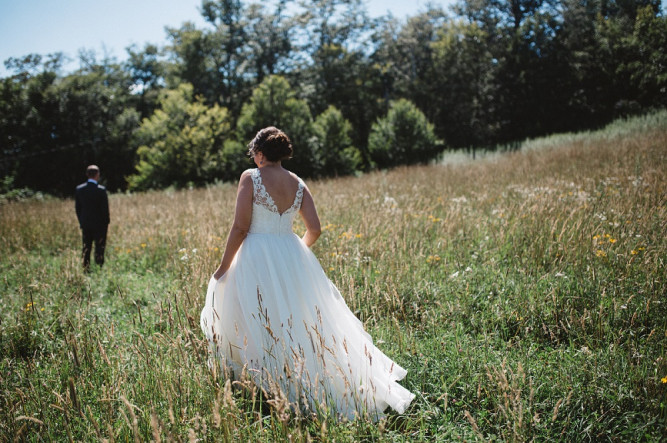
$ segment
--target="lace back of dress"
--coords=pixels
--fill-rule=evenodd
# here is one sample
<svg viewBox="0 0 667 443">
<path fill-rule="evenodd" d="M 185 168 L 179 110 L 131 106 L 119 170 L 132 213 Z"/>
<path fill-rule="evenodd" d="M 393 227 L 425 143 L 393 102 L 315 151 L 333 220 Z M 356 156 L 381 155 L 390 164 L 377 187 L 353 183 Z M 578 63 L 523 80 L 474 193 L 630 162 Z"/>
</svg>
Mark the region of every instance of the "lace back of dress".
<svg viewBox="0 0 667 443">
<path fill-rule="evenodd" d="M 274 213 L 280 214 L 275 203 L 262 182 L 259 169 L 254 169 L 251 175 L 253 182 L 253 203 L 263 207 Z M 283 212 L 286 213 L 299 209 L 302 203 L 304 187 L 303 182 L 299 179 L 298 188 L 292 206 Z"/>
<path fill-rule="evenodd" d="M 254 169 L 251 175 L 253 182 L 253 203 L 260 205 L 273 212 L 277 212 L 277 209 L 271 197 L 266 190 L 261 180 L 261 176 L 258 169 Z"/>
</svg>

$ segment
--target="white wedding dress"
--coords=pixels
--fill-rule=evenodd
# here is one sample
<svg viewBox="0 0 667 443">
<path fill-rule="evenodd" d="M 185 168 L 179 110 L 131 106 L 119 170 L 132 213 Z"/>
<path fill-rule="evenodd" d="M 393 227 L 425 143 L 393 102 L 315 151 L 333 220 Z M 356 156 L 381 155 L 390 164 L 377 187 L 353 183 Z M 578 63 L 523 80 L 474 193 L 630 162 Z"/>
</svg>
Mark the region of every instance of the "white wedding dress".
<svg viewBox="0 0 667 443">
<path fill-rule="evenodd" d="M 310 413 L 328 413 L 350 419 L 367 416 L 374 420 L 381 418 L 388 406 L 402 414 L 415 396 L 397 383 L 407 372 L 378 349 L 361 323 L 350 310 L 337 289 L 327 277 L 314 254 L 292 230 L 292 223 L 301 206 L 304 184 L 300 179 L 293 205 L 281 215 L 263 185 L 259 168 L 251 172 L 253 183 L 253 206 L 250 230 L 227 271 L 218 282 L 212 278 L 207 291 L 205 306 L 201 314 L 201 326 L 224 371 L 231 369 L 236 379 L 245 373 L 270 394 L 288 400 L 292 409 Z"/>
</svg>

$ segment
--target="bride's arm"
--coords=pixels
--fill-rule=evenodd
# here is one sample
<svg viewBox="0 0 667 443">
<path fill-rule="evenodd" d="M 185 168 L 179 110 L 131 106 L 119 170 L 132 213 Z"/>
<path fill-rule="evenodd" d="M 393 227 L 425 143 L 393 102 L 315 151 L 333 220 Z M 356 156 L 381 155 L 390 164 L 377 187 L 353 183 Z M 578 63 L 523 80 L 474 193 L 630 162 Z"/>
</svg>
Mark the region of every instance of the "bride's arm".
<svg viewBox="0 0 667 443">
<path fill-rule="evenodd" d="M 234 221 L 231 229 L 228 235 L 226 246 L 220 265 L 212 276 L 217 280 L 228 270 L 235 255 L 247 235 L 251 223 L 252 207 L 252 198 L 253 190 L 252 179 L 249 172 L 245 171 L 241 176 L 238 189 Z"/>
<path fill-rule="evenodd" d="M 305 187 L 300 213 L 306 227 L 306 232 L 302 239 L 305 244 L 309 247 L 312 246 L 319 237 L 321 233 L 321 229 L 320 222 L 312 196 L 308 188 Z"/>
</svg>

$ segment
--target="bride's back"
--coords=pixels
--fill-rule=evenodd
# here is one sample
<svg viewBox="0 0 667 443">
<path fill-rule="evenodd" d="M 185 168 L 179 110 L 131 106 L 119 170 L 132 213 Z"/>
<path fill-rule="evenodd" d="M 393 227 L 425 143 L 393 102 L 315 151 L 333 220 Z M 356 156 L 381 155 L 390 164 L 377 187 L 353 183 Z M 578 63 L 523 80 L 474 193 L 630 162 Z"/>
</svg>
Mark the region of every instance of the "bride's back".
<svg viewBox="0 0 667 443">
<path fill-rule="evenodd" d="M 259 169 L 262 182 L 267 192 L 272 198 L 279 213 L 282 213 L 289 209 L 294 203 L 295 197 L 298 190 L 298 186 L 299 182 L 296 176 L 282 167 L 267 166 Z"/>
</svg>

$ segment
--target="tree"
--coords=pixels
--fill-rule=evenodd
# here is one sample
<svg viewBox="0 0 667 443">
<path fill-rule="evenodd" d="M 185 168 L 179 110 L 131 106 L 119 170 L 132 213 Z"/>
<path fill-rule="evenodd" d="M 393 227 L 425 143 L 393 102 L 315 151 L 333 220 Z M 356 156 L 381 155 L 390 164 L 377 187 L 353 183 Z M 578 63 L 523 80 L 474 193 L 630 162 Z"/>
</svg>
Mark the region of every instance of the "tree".
<svg viewBox="0 0 667 443">
<path fill-rule="evenodd" d="M 179 187 L 204 184 L 217 179 L 224 180 L 232 180 L 234 171 L 227 171 L 223 153 L 225 142 L 231 138 L 231 127 L 230 116 L 227 110 L 217 105 L 210 107 L 206 106 L 201 97 L 194 97 L 192 85 L 182 84 L 176 89 L 163 92 L 160 99 L 160 107 L 151 118 L 144 120 L 136 134 L 137 154 L 139 160 L 136 166 L 136 173 L 128 178 L 130 189 L 141 189 L 162 188 L 173 185 Z"/>
<path fill-rule="evenodd" d="M 289 57 L 293 47 L 291 36 L 293 29 L 293 21 L 284 13 L 289 2 L 285 0 L 280 0 L 275 3 L 275 8 L 273 12 L 267 11 L 263 5 L 257 4 L 251 4 L 247 10 L 245 25 L 247 64 L 246 70 L 254 80 L 254 86 L 260 84 L 267 76 L 284 73 L 292 68 L 289 62 Z"/>
<path fill-rule="evenodd" d="M 445 12 L 438 8 L 429 8 L 426 12 L 410 17 L 402 27 L 398 28 L 398 23 L 391 19 L 381 21 L 376 32 L 379 46 L 371 59 L 380 66 L 386 72 L 384 78 L 386 82 L 386 99 L 404 98 L 411 101 L 424 112 L 429 120 L 434 120 L 438 110 L 433 105 L 434 93 L 443 80 L 434 67 L 433 43 L 438 39 L 438 31 L 445 22 Z"/>
<path fill-rule="evenodd" d="M 431 106 L 434 110 L 434 120 L 438 136 L 444 138 L 448 145 L 458 147 L 478 146 L 491 143 L 497 135 L 496 108 L 494 101 L 498 94 L 496 81 L 497 63 L 490 51 L 487 43 L 488 34 L 475 23 L 456 22 L 452 21 L 442 26 L 439 31 L 438 38 L 433 44 L 433 68 L 440 81 L 432 85 Z"/>
<path fill-rule="evenodd" d="M 361 164 L 361 152 L 353 146 L 351 137 L 352 127 L 349 121 L 345 119 L 340 111 L 331 105 L 327 110 L 318 116 L 313 124 L 314 136 L 312 143 L 314 163 L 318 165 L 319 175 L 335 176 L 353 173 Z"/>
<path fill-rule="evenodd" d="M 201 13 L 211 28 L 200 30 L 188 23 L 177 29 L 172 28 L 168 30 L 171 41 L 168 51 L 172 56 L 168 79 L 169 86 L 173 88 L 183 81 L 193 84 L 195 94 L 203 96 L 209 105 L 217 103 L 230 110 L 235 118 L 239 115 L 243 103 L 250 97 L 252 89 L 267 76 L 284 71 L 290 65 L 286 61 L 292 49 L 290 37 L 292 22 L 284 12 L 289 0 L 277 0 L 274 11 L 269 11 L 261 4 L 252 4 L 247 7 L 239 0 L 203 0 Z"/>
<path fill-rule="evenodd" d="M 364 151 L 371 122 L 386 111 L 386 104 L 377 98 L 382 95 L 382 78 L 373 64 L 368 61 L 368 54 L 373 50 L 369 38 L 372 25 L 360 0 L 318 0 L 299 2 L 303 11 L 294 18 L 299 25 L 294 31 L 296 44 L 293 57 L 299 70 L 288 73 L 294 84 L 300 84 L 300 97 L 306 99 L 314 114 L 320 114 L 330 106 L 335 106 L 354 126 L 353 143 Z"/>
<path fill-rule="evenodd" d="M 637 9 L 632 21 L 625 15 L 618 17 L 604 18 L 600 17 L 597 23 L 597 30 L 600 48 L 600 56 L 598 61 L 610 78 L 609 104 L 615 116 L 637 113 L 642 109 L 653 106 L 660 107 L 667 105 L 667 59 L 664 48 L 667 43 L 667 17 L 655 15 L 653 6 L 648 5 Z"/>
<path fill-rule="evenodd" d="M 216 103 L 222 99 L 222 83 L 217 75 L 212 54 L 213 44 L 207 32 L 198 29 L 191 23 L 185 23 L 179 28 L 167 28 L 168 37 L 172 43 L 165 48 L 170 56 L 170 62 L 166 67 L 166 82 L 168 88 L 175 89 L 182 83 L 188 83 L 193 86 L 194 94 L 205 98 L 208 104 Z"/>
<path fill-rule="evenodd" d="M 142 50 L 138 50 L 133 46 L 127 47 L 128 59 L 124 67 L 131 77 L 133 82 L 132 92 L 140 96 L 139 111 L 142 118 L 146 118 L 152 114 L 156 106 L 159 92 L 164 86 L 165 65 L 159 58 L 160 54 L 158 49 L 155 45 L 147 44 Z"/>
<path fill-rule="evenodd" d="M 372 126 L 368 144 L 371 157 L 378 167 L 387 167 L 405 164 L 411 164 L 429 161 L 438 151 L 441 146 L 434 134 L 433 125 L 429 123 L 423 113 L 405 98 L 391 103 L 390 108 L 386 116 L 377 120 Z"/>
<path fill-rule="evenodd" d="M 298 99 L 285 78 L 278 76 L 270 76 L 254 89 L 250 101 L 244 105 L 237 123 L 238 139 L 249 142 L 260 129 L 269 126 L 275 126 L 286 132 L 292 141 L 294 152 L 294 158 L 286 162 L 286 166 L 297 174 L 305 176 L 312 176 L 317 170 L 314 164 L 314 158 L 310 148 L 310 140 L 313 134 L 312 130 L 312 117 L 308 105 L 304 100 Z"/>
<path fill-rule="evenodd" d="M 129 147 L 128 141 L 138 124 L 138 115 L 134 109 L 135 99 L 130 93 L 131 78 L 112 60 L 97 61 L 92 53 L 86 53 L 85 67 L 72 74 L 59 78 L 57 74 L 58 64 L 48 60 L 42 64 L 40 57 L 28 57 L 15 76 L 3 80 L 0 107 L 0 134 L 9 151 L 7 157 L 3 156 L 3 175 L 12 175 L 15 186 L 25 187 L 60 195 L 70 195 L 75 185 L 83 178 L 83 172 L 89 163 L 98 163 L 102 169 L 104 183 L 113 191 L 124 186 L 123 175 L 131 172 L 133 152 Z"/>
</svg>

